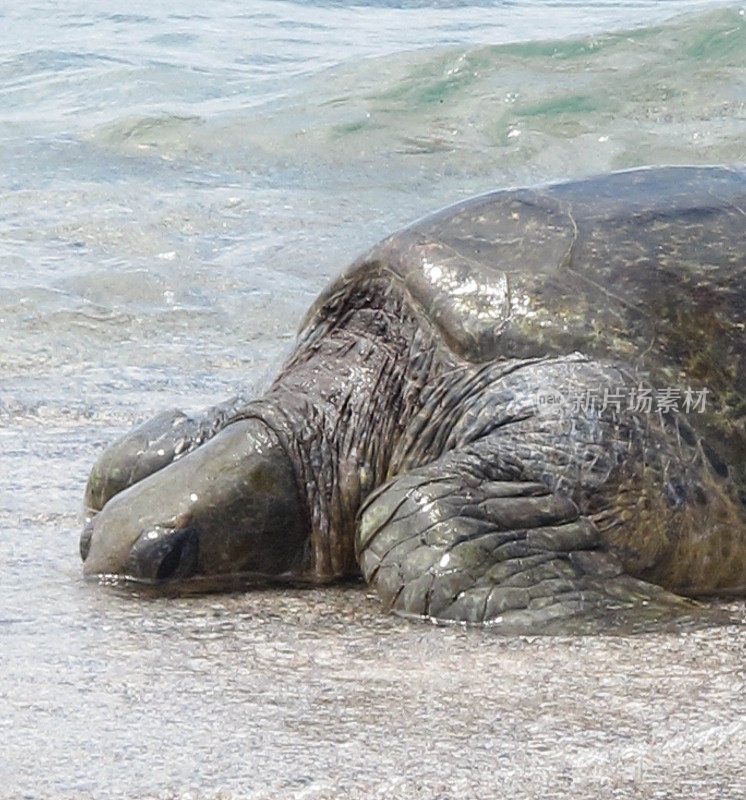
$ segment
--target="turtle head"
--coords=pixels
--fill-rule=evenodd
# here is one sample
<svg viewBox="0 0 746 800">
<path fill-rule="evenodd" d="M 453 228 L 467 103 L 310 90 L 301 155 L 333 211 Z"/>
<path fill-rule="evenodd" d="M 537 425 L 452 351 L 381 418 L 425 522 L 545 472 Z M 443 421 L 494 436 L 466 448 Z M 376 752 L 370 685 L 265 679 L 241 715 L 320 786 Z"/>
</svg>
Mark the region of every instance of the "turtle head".
<svg viewBox="0 0 746 800">
<path fill-rule="evenodd" d="M 81 537 L 80 548 L 86 575 L 115 575 L 144 583 L 213 582 L 218 586 L 255 579 L 303 579 L 307 560 L 309 529 L 306 510 L 298 491 L 293 464 L 271 428 L 256 418 L 232 423 L 203 446 L 114 495 L 87 524 Z"/>
</svg>

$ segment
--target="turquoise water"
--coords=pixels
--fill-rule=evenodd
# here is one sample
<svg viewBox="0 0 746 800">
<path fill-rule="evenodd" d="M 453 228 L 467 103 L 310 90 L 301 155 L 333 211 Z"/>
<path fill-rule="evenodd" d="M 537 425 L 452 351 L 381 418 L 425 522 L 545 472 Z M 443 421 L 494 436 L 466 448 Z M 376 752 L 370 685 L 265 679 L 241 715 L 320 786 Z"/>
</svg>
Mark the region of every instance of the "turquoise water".
<svg viewBox="0 0 746 800">
<path fill-rule="evenodd" d="M 414 217 L 481 191 L 650 163 L 746 162 L 746 19 L 741 6 L 691 2 L 301 2 L 132 3 L 116 13 L 104 2 L 11 2 L 0 6 L 0 280 L 0 590 L 0 797 L 249 797 L 253 798 L 416 797 L 516 797 L 681 796 L 741 797 L 745 794 L 744 643 L 734 629 L 630 639 L 512 640 L 413 626 L 384 616 L 362 587 L 153 601 L 83 583 L 77 554 L 78 514 L 87 471 L 99 449 L 137 421 L 167 406 L 200 406 L 264 384 L 289 347 L 304 311 L 327 281 L 362 250 Z"/>
</svg>

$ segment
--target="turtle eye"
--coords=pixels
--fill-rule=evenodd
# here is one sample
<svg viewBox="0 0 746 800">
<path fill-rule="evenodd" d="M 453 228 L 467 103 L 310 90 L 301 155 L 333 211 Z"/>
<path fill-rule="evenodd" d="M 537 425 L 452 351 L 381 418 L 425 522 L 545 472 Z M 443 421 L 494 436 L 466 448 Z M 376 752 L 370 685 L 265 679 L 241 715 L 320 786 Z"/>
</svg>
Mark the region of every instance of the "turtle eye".
<svg viewBox="0 0 746 800">
<path fill-rule="evenodd" d="M 170 529 L 157 527 L 141 535 L 132 547 L 125 572 L 128 578 L 149 582 L 153 581 L 157 582 L 188 578 L 193 575 L 197 567 L 199 544 L 199 536 L 195 528 Z"/>
<path fill-rule="evenodd" d="M 156 575 L 157 580 L 169 580 L 175 577 L 186 577 L 192 573 L 196 565 L 197 545 L 197 534 L 193 529 L 185 529 L 175 536 L 171 548 L 162 559 L 158 567 Z"/>
</svg>

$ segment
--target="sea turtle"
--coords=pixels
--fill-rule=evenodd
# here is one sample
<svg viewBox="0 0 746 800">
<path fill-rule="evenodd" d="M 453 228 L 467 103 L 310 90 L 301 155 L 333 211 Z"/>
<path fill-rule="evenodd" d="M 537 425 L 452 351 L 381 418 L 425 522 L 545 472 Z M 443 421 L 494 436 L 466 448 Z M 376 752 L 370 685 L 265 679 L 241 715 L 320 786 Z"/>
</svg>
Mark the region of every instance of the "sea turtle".
<svg viewBox="0 0 746 800">
<path fill-rule="evenodd" d="M 266 394 L 258 400 L 234 399 L 194 417 L 170 410 L 143 424 L 103 453 L 92 470 L 84 500 L 91 517 L 80 540 L 85 573 L 192 586 L 241 586 L 259 578 L 321 584 L 360 574 L 397 613 L 436 620 L 491 624 L 515 631 L 566 630 L 574 623 L 605 626 L 611 618 L 656 619 L 696 608 L 686 597 L 746 593 L 746 170 L 722 167 L 667 167 L 638 169 L 536 188 L 503 190 L 467 200 L 415 223 L 372 248 L 324 291 L 303 322 L 297 345 Z"/>
</svg>

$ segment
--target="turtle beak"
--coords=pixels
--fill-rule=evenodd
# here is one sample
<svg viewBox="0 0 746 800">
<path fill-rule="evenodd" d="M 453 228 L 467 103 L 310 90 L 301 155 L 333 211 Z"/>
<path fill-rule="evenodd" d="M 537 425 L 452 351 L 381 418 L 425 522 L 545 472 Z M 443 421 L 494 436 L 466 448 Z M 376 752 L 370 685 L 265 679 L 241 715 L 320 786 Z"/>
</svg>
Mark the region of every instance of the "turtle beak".
<svg viewBox="0 0 746 800">
<path fill-rule="evenodd" d="M 131 548 L 123 568 L 123 575 L 127 579 L 149 583 L 159 583 L 174 580 L 183 580 L 194 576 L 197 572 L 199 560 L 199 534 L 195 527 L 173 529 L 154 527 L 153 529 L 140 535 Z M 80 540 L 80 549 L 81 559 L 85 562 L 89 554 L 93 532 L 92 520 L 85 527 Z"/>
<path fill-rule="evenodd" d="M 173 528 L 156 526 L 141 534 L 133 543 L 123 562 L 121 573 L 125 578 L 137 581 L 158 583 L 174 580 L 183 580 L 194 576 L 198 570 L 199 558 L 199 533 L 195 527 Z M 84 564 L 84 572 L 89 573 L 91 565 L 85 563 L 89 555 L 94 532 L 94 522 L 92 518 L 85 527 L 80 537 L 80 554 Z"/>
</svg>

